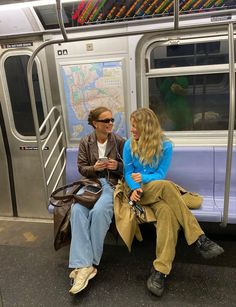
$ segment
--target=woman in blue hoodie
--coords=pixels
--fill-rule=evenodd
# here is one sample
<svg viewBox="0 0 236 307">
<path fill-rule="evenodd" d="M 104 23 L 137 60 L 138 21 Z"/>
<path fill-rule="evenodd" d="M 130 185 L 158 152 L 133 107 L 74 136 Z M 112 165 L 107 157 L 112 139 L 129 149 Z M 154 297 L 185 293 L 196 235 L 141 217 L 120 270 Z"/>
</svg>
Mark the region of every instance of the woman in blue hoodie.
<svg viewBox="0 0 236 307">
<path fill-rule="evenodd" d="M 198 222 L 189 209 L 184 201 L 178 188 L 174 183 L 165 179 L 172 157 L 172 143 L 167 139 L 162 130 L 157 117 L 151 109 L 147 108 L 140 108 L 132 113 L 130 119 L 132 137 L 125 142 L 123 153 L 125 181 L 130 190 L 130 200 L 135 203 L 136 202 L 143 206 L 147 206 L 151 208 L 157 221 L 156 226 L 156 258 L 153 262 L 153 266 L 151 274 L 147 281 L 147 286 L 150 291 L 157 296 L 161 296 L 164 290 L 164 279 L 170 272 L 175 254 L 175 249 L 177 241 L 179 228 L 182 228 L 188 245 L 195 244 L 198 252 L 205 258 L 211 258 L 220 255 L 224 249 L 206 237 Z"/>
</svg>

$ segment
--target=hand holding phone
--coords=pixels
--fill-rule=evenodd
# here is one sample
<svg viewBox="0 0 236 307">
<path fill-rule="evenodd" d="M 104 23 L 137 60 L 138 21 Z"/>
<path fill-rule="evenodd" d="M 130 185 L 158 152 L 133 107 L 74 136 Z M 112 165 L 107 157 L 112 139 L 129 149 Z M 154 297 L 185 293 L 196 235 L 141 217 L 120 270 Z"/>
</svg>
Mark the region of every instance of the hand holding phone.
<svg viewBox="0 0 236 307">
<path fill-rule="evenodd" d="M 108 162 L 108 158 L 106 157 L 100 157 L 99 160 L 101 162 Z"/>
<path fill-rule="evenodd" d="M 108 158 L 106 157 L 102 157 L 98 159 L 94 166 L 96 172 L 97 171 L 102 171 L 107 168 L 108 160 Z"/>
<path fill-rule="evenodd" d="M 108 161 L 108 165 L 107 166 L 108 170 L 117 170 L 118 166 L 118 161 L 117 161 L 113 159 L 109 159 Z"/>
</svg>

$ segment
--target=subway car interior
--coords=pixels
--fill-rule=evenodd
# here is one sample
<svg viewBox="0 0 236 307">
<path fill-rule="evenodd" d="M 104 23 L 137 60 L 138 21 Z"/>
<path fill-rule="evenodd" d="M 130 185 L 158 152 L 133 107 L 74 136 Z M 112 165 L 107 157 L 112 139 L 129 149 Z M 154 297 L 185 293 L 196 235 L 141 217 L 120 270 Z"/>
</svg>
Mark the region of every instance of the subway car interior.
<svg viewBox="0 0 236 307">
<path fill-rule="evenodd" d="M 0 251 L 4 273 L 0 274 L 1 306 L 62 306 L 82 304 L 89 306 L 112 304 L 110 294 L 115 295 L 117 302 L 112 306 L 120 306 L 126 303 L 130 306 L 143 306 L 148 299 L 147 306 L 155 306 L 159 303 L 146 294 L 136 296 L 134 288 L 142 286 L 142 280 L 137 281 L 144 264 L 140 264 L 140 271 L 131 284 L 130 292 L 122 286 L 133 277 L 127 271 L 125 259 L 121 260 L 123 275 L 115 289 L 126 294 L 124 303 L 112 287 L 107 295 L 101 279 L 93 298 L 83 294 L 81 299 L 70 300 L 64 288 L 69 287 L 62 277 L 67 270 L 68 249 L 57 252 L 53 252 L 53 209 L 48 205 L 49 196 L 58 187 L 80 179 L 77 167 L 77 160 L 79 140 L 93 130 L 87 123 L 88 111 L 102 104 L 112 110 L 115 119 L 113 131 L 126 139 L 130 136 L 129 115 L 139 107 L 149 107 L 156 113 L 163 129 L 174 145 L 173 158 L 167 178 L 189 190 L 201 194 L 204 200 L 201 208 L 191 210 L 198 221 L 206 225 L 213 234 L 230 238 L 225 244 L 230 250 L 235 237 L 236 211 L 236 148 L 235 131 L 236 123 L 235 102 L 236 42 L 236 1 L 232 0 L 81 0 L 3 1 L 0 4 L 0 184 Z M 209 305 L 191 292 L 185 301 L 183 292 L 187 289 L 187 280 L 183 285 L 182 293 L 177 292 L 173 278 L 169 291 L 173 301 L 163 301 L 169 306 L 194 306 L 194 299 L 197 306 L 215 306 L 219 303 L 232 307 L 236 301 L 234 281 L 229 288 L 229 295 L 223 291 L 214 297 L 215 287 L 204 292 L 204 298 L 209 297 Z M 109 271 L 119 270 L 119 265 L 111 261 L 119 257 L 126 258 L 131 266 L 135 260 L 128 253 L 124 256 L 121 242 L 108 237 L 103 264 L 104 278 L 109 278 Z M 177 254 L 177 270 L 181 271 L 182 257 L 184 253 L 197 273 L 190 273 L 185 263 L 185 270 L 198 282 L 198 270 L 210 272 L 213 279 L 215 267 L 203 264 L 184 249 Z M 236 277 L 235 255 L 225 265 L 217 261 L 213 262 L 223 276 Z M 170 92 L 169 82 L 174 79 L 186 84 L 183 92 L 177 87 L 174 96 Z M 36 272 L 43 269 L 47 271 L 43 277 L 32 276 L 32 282 L 26 272 L 31 263 Z M 15 287 L 10 291 L 14 271 L 8 259 L 17 267 L 15 282 L 22 281 L 23 289 Z M 21 266 L 11 254 L 18 252 L 28 262 Z M 143 261 L 142 248 L 137 245 L 136 249 Z M 116 257 L 111 256 L 111 249 L 116 250 Z M 49 255 L 45 255 L 43 250 L 50 250 Z M 60 299 L 57 288 L 63 293 Z M 149 238 L 150 229 L 145 229 Z M 55 284 L 56 277 L 61 281 Z"/>
</svg>

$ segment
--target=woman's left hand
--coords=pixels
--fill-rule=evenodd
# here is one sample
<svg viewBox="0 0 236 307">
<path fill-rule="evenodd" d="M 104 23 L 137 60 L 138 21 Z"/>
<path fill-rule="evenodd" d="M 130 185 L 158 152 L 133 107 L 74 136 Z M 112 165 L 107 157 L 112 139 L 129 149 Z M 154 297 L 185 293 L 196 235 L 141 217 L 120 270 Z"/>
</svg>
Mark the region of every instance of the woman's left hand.
<svg viewBox="0 0 236 307">
<path fill-rule="evenodd" d="M 112 170 L 116 170 L 118 167 L 118 161 L 111 159 L 109 159 L 107 165 L 107 169 Z"/>
<path fill-rule="evenodd" d="M 139 189 L 133 190 L 130 196 L 130 200 L 134 202 L 139 201 L 140 201 L 141 197 L 141 193 L 142 195 L 143 191 L 140 187 Z"/>
<path fill-rule="evenodd" d="M 132 172 L 131 177 L 135 182 L 140 183 L 142 182 L 142 177 L 140 173 L 133 173 Z"/>
</svg>

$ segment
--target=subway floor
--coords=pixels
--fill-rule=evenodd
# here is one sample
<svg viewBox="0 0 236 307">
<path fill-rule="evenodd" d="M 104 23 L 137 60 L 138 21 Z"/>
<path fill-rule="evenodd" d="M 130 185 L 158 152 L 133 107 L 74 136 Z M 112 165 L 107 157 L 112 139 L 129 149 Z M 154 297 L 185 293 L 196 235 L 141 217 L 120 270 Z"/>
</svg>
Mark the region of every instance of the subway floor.
<svg viewBox="0 0 236 307">
<path fill-rule="evenodd" d="M 49 222 L 34 222 L 11 220 L 0 220 L 0 307 L 25 306 L 89 306 L 123 307 L 128 306 L 156 306 L 174 307 L 201 306 L 236 306 L 236 252 L 235 235 L 223 234 L 213 234 L 210 230 L 209 236 L 224 247 L 225 253 L 214 260 L 205 260 L 195 253 L 194 248 L 187 246 L 183 234 L 180 234 L 176 252 L 176 256 L 171 274 L 166 278 L 166 290 L 161 298 L 156 297 L 149 293 L 145 286 L 155 254 L 155 233 L 153 229 L 143 228 L 144 242 L 134 242 L 131 254 L 120 241 L 116 242 L 113 238 L 107 238 L 102 259 L 96 277 L 90 281 L 88 287 L 75 296 L 71 296 L 68 291 L 70 288 L 68 264 L 69 247 L 65 247 L 58 251 L 53 250 L 53 224 Z"/>
</svg>

